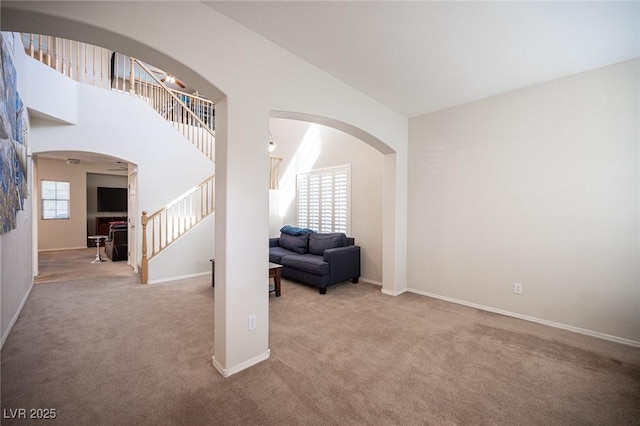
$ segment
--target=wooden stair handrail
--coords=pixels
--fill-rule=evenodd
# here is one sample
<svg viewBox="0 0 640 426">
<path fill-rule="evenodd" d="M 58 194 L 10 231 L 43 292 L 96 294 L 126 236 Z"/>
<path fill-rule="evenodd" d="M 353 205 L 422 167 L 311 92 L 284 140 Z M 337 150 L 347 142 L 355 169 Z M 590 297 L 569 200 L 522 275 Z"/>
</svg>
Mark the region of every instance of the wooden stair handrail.
<svg viewBox="0 0 640 426">
<path fill-rule="evenodd" d="M 187 191 L 181 195 L 181 196 L 167 204 L 166 206 L 158 210 L 150 215 L 148 215 L 149 219 L 152 219 L 163 211 L 171 207 L 179 202 L 184 198 L 196 191 L 203 186 L 214 179 L 216 175 L 213 175 Z"/>
<path fill-rule="evenodd" d="M 165 89 L 171 96 L 175 100 L 188 112 L 188 114 L 195 118 L 196 121 L 203 127 L 213 136 L 215 137 L 215 132 L 205 123 L 175 94 L 173 90 L 169 89 L 157 76 L 144 65 L 144 63 L 134 58 L 130 58 L 133 61 L 155 80 L 157 84 Z M 132 80 L 134 75 L 133 66 L 131 69 Z"/>
<path fill-rule="evenodd" d="M 142 248 L 141 271 L 141 278 L 142 284 L 148 284 L 148 269 L 147 246 L 146 229 L 148 220 L 146 211 L 143 211 L 141 220 L 142 228 Z"/>
</svg>

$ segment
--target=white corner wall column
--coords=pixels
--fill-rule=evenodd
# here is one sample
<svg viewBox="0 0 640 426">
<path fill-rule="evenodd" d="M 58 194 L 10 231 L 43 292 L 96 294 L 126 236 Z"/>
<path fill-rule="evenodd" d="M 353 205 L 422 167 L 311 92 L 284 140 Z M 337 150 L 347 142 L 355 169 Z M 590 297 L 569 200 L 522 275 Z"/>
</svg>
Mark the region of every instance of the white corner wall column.
<svg viewBox="0 0 640 426">
<path fill-rule="evenodd" d="M 213 366 L 225 377 L 245 369 L 269 357 L 268 338 L 269 313 L 268 272 L 268 184 L 268 134 L 269 116 L 268 109 L 258 105 L 255 98 L 242 100 L 236 97 L 223 99 L 216 104 L 216 188 L 215 258 L 214 343 Z M 249 317 L 255 315 L 255 329 L 249 330 Z"/>
<path fill-rule="evenodd" d="M 384 160 L 383 193 L 383 278 L 382 293 L 395 296 L 404 293 L 407 289 L 407 266 L 406 261 L 407 253 L 406 249 L 407 233 L 407 168 L 408 156 L 406 150 L 395 153 L 386 154 Z"/>
</svg>

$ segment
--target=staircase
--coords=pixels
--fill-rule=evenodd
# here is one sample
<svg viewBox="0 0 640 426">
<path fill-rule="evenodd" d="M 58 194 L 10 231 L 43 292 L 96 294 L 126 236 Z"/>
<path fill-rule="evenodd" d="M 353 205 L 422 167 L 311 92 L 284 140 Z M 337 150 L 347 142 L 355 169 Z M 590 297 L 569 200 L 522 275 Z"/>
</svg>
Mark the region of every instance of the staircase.
<svg viewBox="0 0 640 426">
<path fill-rule="evenodd" d="M 22 39 L 27 55 L 79 82 L 132 95 L 142 99 L 161 116 L 172 124 L 179 133 L 213 163 L 215 155 L 215 110 L 213 102 L 205 98 L 168 87 L 159 75 L 160 71 L 136 59 L 99 47 L 55 37 L 30 34 L 23 34 Z M 214 199 L 214 175 L 192 188 L 161 209 L 147 216 L 147 211 L 142 211 L 142 245 L 141 280 L 143 284 L 148 283 L 150 260 L 215 212 Z"/>
<path fill-rule="evenodd" d="M 207 217 L 215 212 L 214 201 L 214 175 L 207 179 L 161 209 L 148 216 L 146 211 L 142 211 L 142 252 L 141 279 L 143 284 L 148 283 L 148 260 L 154 257 Z M 150 246 L 150 255 L 147 251 Z"/>
</svg>

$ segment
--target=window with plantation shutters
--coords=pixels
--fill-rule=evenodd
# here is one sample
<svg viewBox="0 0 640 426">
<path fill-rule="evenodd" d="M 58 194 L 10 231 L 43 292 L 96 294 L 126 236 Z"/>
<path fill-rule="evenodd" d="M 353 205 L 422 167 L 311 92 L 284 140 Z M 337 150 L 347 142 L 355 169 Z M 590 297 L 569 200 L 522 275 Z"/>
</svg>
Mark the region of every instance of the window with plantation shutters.
<svg viewBox="0 0 640 426">
<path fill-rule="evenodd" d="M 298 226 L 315 230 L 319 232 L 342 232 L 348 235 L 350 230 L 350 165 L 341 166 L 317 170 L 297 175 L 297 202 Z"/>
</svg>

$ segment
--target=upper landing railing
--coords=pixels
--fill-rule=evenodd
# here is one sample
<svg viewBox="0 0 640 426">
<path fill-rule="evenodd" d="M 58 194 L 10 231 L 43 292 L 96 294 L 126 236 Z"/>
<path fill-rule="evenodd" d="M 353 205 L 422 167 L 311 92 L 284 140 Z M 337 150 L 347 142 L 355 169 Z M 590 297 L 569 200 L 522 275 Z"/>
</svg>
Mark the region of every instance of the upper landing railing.
<svg viewBox="0 0 640 426">
<path fill-rule="evenodd" d="M 168 87 L 162 80 L 168 75 L 158 76 L 163 73 L 138 60 L 97 46 L 50 36 L 23 34 L 22 38 L 26 53 L 33 58 L 79 82 L 134 95 L 144 100 L 164 118 L 171 122 L 178 131 L 212 161 L 214 161 L 215 131 L 215 107 L 213 102 L 196 94 L 191 94 Z"/>
</svg>

